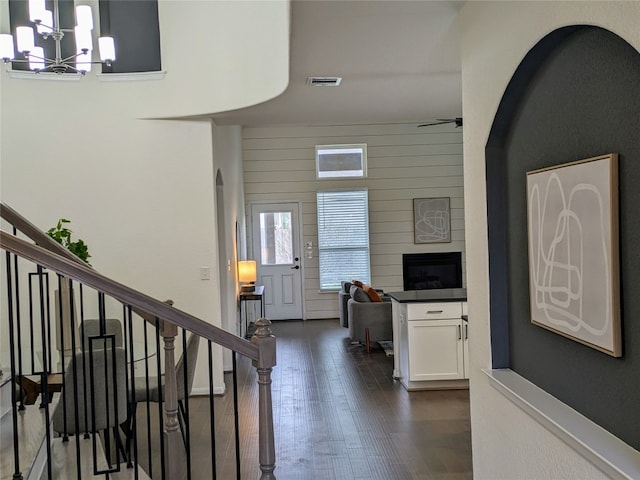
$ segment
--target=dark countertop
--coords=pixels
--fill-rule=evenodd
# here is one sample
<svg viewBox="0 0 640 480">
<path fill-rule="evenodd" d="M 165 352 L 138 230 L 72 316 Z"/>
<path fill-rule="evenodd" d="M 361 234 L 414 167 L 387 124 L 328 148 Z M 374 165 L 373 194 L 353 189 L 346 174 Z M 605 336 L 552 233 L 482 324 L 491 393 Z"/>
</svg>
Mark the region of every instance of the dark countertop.
<svg viewBox="0 0 640 480">
<path fill-rule="evenodd" d="M 462 288 L 460 289 L 436 289 L 388 292 L 385 294 L 393 299 L 401 303 L 412 303 L 438 301 L 467 301 L 467 290 Z"/>
</svg>

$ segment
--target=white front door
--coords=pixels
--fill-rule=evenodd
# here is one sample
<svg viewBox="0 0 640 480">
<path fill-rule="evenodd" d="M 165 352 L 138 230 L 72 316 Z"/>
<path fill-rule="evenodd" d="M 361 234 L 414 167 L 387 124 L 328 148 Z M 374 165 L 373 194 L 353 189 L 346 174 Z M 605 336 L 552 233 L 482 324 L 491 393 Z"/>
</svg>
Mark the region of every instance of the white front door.
<svg viewBox="0 0 640 480">
<path fill-rule="evenodd" d="M 253 258 L 257 263 L 257 284 L 265 286 L 264 294 L 265 313 L 268 320 L 302 319 L 302 281 L 300 252 L 299 207 L 298 203 L 273 203 L 269 204 L 253 204 L 251 208 L 252 216 L 252 236 Z"/>
</svg>

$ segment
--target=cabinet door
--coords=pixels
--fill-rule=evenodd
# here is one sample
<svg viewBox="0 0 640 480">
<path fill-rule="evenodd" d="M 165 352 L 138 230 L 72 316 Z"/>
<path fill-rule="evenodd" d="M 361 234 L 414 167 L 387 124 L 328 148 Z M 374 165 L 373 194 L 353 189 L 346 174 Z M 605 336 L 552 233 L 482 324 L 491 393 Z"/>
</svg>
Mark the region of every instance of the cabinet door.
<svg viewBox="0 0 640 480">
<path fill-rule="evenodd" d="M 464 378 L 464 366 L 462 321 L 458 319 L 449 319 L 447 320 L 421 321 L 408 321 L 409 365 L 409 381 L 419 381 L 459 379 Z"/>
</svg>

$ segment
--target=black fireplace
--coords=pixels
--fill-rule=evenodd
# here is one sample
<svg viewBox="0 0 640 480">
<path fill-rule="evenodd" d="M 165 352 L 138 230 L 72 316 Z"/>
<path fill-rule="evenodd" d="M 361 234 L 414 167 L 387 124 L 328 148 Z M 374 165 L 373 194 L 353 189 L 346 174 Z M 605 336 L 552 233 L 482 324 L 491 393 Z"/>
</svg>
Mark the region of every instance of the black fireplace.
<svg viewBox="0 0 640 480">
<path fill-rule="evenodd" d="M 436 253 L 403 254 L 403 288 L 405 291 L 416 290 L 450 288 L 462 288 L 462 277 L 461 252 L 439 252 Z"/>
</svg>

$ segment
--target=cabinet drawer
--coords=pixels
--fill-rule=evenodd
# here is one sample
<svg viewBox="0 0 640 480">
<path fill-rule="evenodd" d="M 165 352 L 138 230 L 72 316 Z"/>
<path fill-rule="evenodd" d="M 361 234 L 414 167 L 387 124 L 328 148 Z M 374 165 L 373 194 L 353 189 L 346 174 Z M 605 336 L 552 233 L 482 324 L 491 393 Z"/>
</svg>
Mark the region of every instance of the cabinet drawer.
<svg viewBox="0 0 640 480">
<path fill-rule="evenodd" d="M 462 309 L 461 302 L 430 302 L 428 303 L 413 303 L 407 304 L 407 320 L 424 320 L 451 319 L 449 318 L 458 319 L 462 316 Z"/>
</svg>

